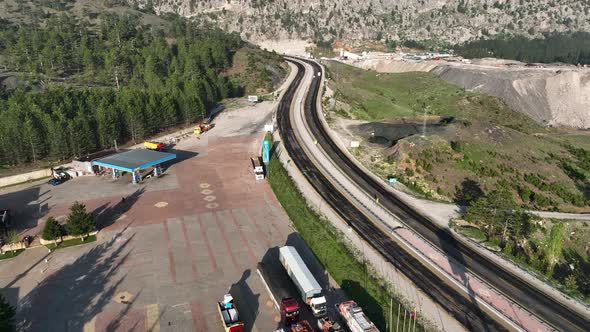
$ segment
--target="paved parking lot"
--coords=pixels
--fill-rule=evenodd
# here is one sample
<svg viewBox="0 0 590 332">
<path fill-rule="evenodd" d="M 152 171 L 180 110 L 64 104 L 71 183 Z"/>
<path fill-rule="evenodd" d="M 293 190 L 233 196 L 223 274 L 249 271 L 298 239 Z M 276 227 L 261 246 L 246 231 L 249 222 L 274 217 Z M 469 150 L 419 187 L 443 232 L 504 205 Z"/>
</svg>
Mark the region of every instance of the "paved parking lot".
<svg viewBox="0 0 590 332">
<path fill-rule="evenodd" d="M 8 202 L 28 195 L 34 198 L 18 208 L 21 215 L 31 214 L 30 231 L 39 231 L 45 217 L 66 215 L 72 202 L 79 199 L 96 215 L 102 228 L 95 243 L 50 252 L 44 247 L 28 250 L 15 259 L 0 262 L 0 283 L 3 293 L 13 303 L 18 303 L 19 331 L 221 331 L 222 327 L 215 305 L 228 290 L 233 294 L 248 331 L 272 331 L 277 327 L 279 316 L 256 270 L 257 265 L 270 249 L 284 245 L 296 237 L 285 214 L 265 181 L 255 182 L 249 158 L 259 153 L 262 133 L 245 133 L 224 137 L 213 130 L 198 141 L 194 137 L 176 146 L 187 154 L 187 158 L 169 167 L 165 176 L 159 179 L 151 179 L 139 186 L 106 178 L 91 177 L 73 179 L 60 186 L 35 185 L 24 188 L 14 188 L 0 195 L 0 201 Z"/>
</svg>

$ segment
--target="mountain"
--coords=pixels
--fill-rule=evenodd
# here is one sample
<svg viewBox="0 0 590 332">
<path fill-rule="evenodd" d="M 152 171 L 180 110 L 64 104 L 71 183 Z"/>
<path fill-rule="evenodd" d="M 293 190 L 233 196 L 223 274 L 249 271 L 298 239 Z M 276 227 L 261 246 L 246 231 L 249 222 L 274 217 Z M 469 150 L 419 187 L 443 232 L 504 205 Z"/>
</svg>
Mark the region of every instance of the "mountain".
<svg viewBox="0 0 590 332">
<path fill-rule="evenodd" d="M 139 7 L 153 9 L 156 13 L 174 12 L 184 16 L 194 16 L 217 23 L 227 30 L 240 32 L 244 38 L 255 41 L 269 39 L 310 39 L 316 42 L 340 39 L 348 42 L 366 40 L 430 40 L 440 44 L 461 42 L 472 39 L 500 34 L 515 34 L 537 37 L 548 31 L 590 31 L 590 6 L 588 0 L 331 0 L 203 0 L 128 0 Z"/>
</svg>

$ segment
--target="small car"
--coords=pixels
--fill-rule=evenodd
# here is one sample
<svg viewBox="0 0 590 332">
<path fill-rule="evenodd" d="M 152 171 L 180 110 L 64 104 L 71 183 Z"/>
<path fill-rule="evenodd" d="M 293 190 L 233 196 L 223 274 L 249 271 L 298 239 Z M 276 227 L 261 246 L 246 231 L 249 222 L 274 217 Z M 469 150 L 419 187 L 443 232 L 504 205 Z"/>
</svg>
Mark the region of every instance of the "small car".
<svg viewBox="0 0 590 332">
<path fill-rule="evenodd" d="M 48 185 L 49 184 L 53 186 L 56 186 L 62 183 L 64 181 L 60 179 L 53 178 L 48 181 Z"/>
</svg>

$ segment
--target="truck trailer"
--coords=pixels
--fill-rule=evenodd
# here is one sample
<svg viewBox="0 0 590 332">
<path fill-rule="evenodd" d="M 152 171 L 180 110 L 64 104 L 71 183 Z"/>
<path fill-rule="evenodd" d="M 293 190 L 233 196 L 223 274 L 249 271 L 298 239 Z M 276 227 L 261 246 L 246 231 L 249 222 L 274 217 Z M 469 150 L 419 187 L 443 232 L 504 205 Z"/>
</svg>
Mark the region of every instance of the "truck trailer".
<svg viewBox="0 0 590 332">
<path fill-rule="evenodd" d="M 251 158 L 251 162 L 253 167 L 255 178 L 257 180 L 263 180 L 264 178 L 264 170 L 262 162 L 260 157 L 254 157 L 256 158 Z"/>
<path fill-rule="evenodd" d="M 358 306 L 356 302 L 352 301 L 346 301 L 336 305 L 337 310 L 343 319 L 346 325 L 351 332 L 380 332 L 376 327 L 371 321 L 364 313 L 361 307 Z"/>
<path fill-rule="evenodd" d="M 217 303 L 217 307 L 220 317 L 222 321 L 225 332 L 243 332 L 244 326 L 243 322 L 240 319 L 238 311 L 234 303 L 233 298 L 231 294 L 225 294 L 223 300 L 223 301 Z"/>
<path fill-rule="evenodd" d="M 322 294 L 322 289 L 305 264 L 295 248 L 291 246 L 284 246 L 279 249 L 279 258 L 281 263 L 289 276 L 299 291 L 303 301 L 310 307 L 315 317 L 323 317 L 327 315 L 326 306 L 326 298 Z"/>
</svg>

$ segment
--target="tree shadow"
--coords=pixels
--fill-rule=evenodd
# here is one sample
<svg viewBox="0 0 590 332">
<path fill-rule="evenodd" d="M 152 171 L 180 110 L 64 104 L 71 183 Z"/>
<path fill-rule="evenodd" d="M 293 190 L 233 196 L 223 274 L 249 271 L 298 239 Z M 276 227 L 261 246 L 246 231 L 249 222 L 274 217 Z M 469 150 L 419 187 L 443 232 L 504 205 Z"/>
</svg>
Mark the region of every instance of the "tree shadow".
<svg viewBox="0 0 590 332">
<path fill-rule="evenodd" d="M 232 284 L 229 290 L 230 294 L 236 299 L 238 299 L 235 303 L 237 309 L 240 314 L 241 319 L 244 323 L 244 331 L 252 331 L 256 319 L 259 313 L 259 300 L 260 294 L 254 294 L 247 281 L 251 274 L 251 270 L 247 268 L 243 273 L 240 279 L 236 283 Z"/>
<path fill-rule="evenodd" d="M 454 202 L 460 205 L 463 209 L 471 203 L 480 198 L 484 196 L 485 194 L 481 188 L 480 183 L 472 179 L 465 177 L 461 184 L 461 187 L 456 190 L 454 198 Z"/>
<path fill-rule="evenodd" d="M 97 229 L 102 229 L 109 226 L 113 224 L 125 213 L 129 211 L 134 204 L 138 201 L 140 196 L 146 191 L 143 187 L 138 189 L 130 195 L 122 197 L 120 201 L 113 205 L 112 206 L 108 203 L 102 205 L 93 210 L 92 213 L 96 221 Z"/>
<path fill-rule="evenodd" d="M 329 289 L 330 286 L 329 281 L 329 275 L 325 268 L 312 250 L 308 246 L 298 233 L 294 232 L 288 235 L 287 240 L 285 244 L 287 246 L 293 246 L 297 251 L 312 274 L 321 287 L 325 290 Z"/>
<path fill-rule="evenodd" d="M 111 302 L 119 285 L 123 282 L 127 275 L 117 277 L 118 270 L 130 253 L 125 252 L 127 246 L 135 235 L 123 239 L 122 234 L 126 229 L 124 229 L 107 242 L 96 246 L 85 253 L 73 262 L 61 268 L 44 279 L 28 294 L 18 302 L 16 321 L 18 331 L 83 331 L 85 323 L 89 322 Z"/>
<path fill-rule="evenodd" d="M 49 209 L 46 201 L 51 197 L 45 197 L 43 201 L 41 201 L 41 197 L 49 192 L 47 191 L 41 193 L 41 188 L 42 184 L 37 185 L 20 190 L 6 193 L 0 195 L 0 209 L 9 209 L 10 211 L 12 224 L 11 229 L 16 229 L 19 233 L 25 230 L 37 227 L 40 219 L 46 215 Z"/>
</svg>

